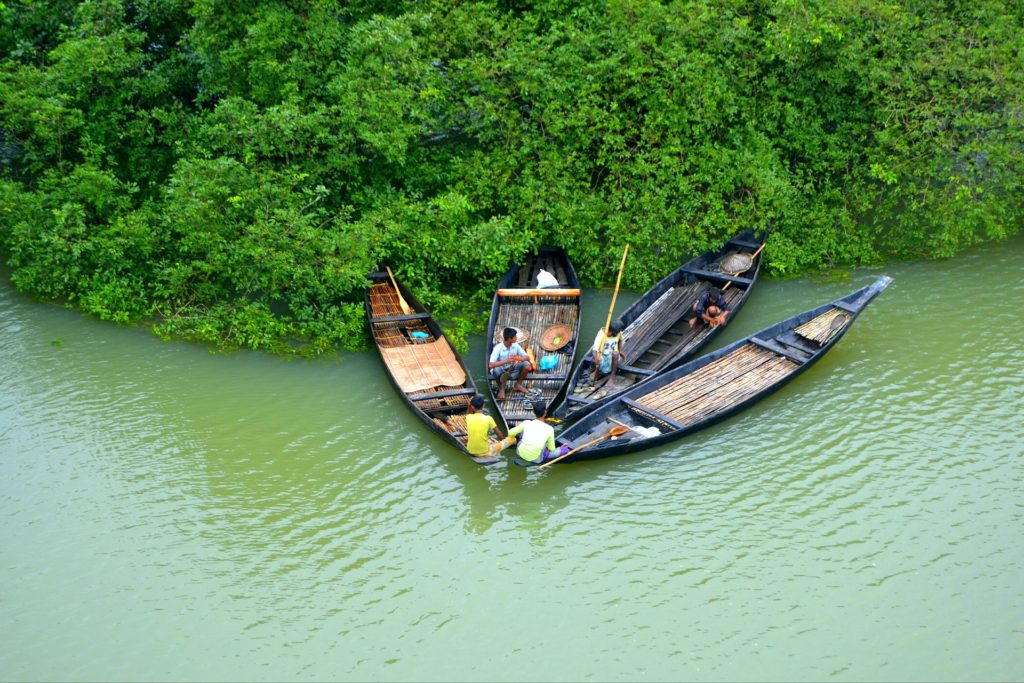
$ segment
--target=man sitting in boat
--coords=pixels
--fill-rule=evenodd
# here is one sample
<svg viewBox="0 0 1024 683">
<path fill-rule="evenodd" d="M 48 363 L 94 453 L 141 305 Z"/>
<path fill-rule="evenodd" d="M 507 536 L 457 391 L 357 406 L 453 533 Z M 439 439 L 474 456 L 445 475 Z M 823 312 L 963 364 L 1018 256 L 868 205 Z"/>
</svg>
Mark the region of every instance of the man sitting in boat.
<svg viewBox="0 0 1024 683">
<path fill-rule="evenodd" d="M 563 455 L 569 451 L 569 445 L 556 447 L 553 427 L 546 423 L 547 413 L 547 407 L 545 401 L 539 400 L 533 403 L 533 409 L 536 419 L 520 423 L 509 431 L 509 437 L 513 438 L 521 435 L 517 449 L 518 464 L 529 466 L 538 465 Z"/>
<path fill-rule="evenodd" d="M 606 334 L 603 326 L 598 332 L 591 351 L 591 361 L 594 366 L 592 380 L 596 382 L 599 377 L 605 374 L 609 375 L 608 384 L 612 383 L 623 355 L 622 334 L 622 324 L 617 319 L 610 324 L 608 330 L 609 334 Z"/>
<path fill-rule="evenodd" d="M 698 298 L 693 307 L 695 315 L 688 323 L 693 328 L 699 320 L 713 328 L 725 322 L 729 313 L 726 300 L 723 292 L 716 288 L 710 288 L 702 293 Z"/>
<path fill-rule="evenodd" d="M 494 419 L 483 412 L 484 396 L 476 395 L 470 401 L 467 408 L 466 426 L 468 435 L 467 450 L 472 456 L 493 456 L 516 443 L 516 438 L 512 436 L 503 439 Z M 498 436 L 498 440 L 492 439 L 489 435 L 492 431 Z"/>
<path fill-rule="evenodd" d="M 488 364 L 489 377 L 497 382 L 498 392 L 497 397 L 500 401 L 505 399 L 505 385 L 510 378 L 515 380 L 514 391 L 528 393 L 522 385 L 532 369 L 532 364 L 528 355 L 516 341 L 517 333 L 515 329 L 507 327 L 502 331 L 503 343 L 495 346 L 491 354 Z"/>
</svg>

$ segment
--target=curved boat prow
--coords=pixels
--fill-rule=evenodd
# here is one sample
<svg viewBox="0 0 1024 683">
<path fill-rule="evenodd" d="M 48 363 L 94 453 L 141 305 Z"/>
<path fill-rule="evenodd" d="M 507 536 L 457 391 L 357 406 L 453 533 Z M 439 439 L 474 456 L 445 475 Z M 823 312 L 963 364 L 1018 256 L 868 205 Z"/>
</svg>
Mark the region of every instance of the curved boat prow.
<svg viewBox="0 0 1024 683">
<path fill-rule="evenodd" d="M 855 313 L 859 313 L 893 282 L 893 278 L 886 275 L 881 275 L 871 284 L 863 288 L 846 299 L 848 307 Z"/>
</svg>

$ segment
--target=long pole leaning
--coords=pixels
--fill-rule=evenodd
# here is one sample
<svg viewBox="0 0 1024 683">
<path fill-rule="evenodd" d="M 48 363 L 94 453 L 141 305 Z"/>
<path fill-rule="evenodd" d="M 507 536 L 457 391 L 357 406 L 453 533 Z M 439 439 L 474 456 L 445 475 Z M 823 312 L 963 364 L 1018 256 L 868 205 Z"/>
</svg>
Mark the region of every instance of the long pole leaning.
<svg viewBox="0 0 1024 683">
<path fill-rule="evenodd" d="M 606 337 L 610 334 L 610 325 L 612 318 L 622 276 L 626 260 L 629 250 L 629 244 L 626 244 L 622 258 L 618 274 L 611 304 L 604 329 Z"/>
<path fill-rule="evenodd" d="M 389 266 L 386 266 L 386 270 L 389 276 L 391 283 L 395 290 L 399 303 L 401 309 L 405 315 L 413 314 L 413 310 L 408 304 L 402 295 L 399 289 L 392 272 Z"/>
</svg>

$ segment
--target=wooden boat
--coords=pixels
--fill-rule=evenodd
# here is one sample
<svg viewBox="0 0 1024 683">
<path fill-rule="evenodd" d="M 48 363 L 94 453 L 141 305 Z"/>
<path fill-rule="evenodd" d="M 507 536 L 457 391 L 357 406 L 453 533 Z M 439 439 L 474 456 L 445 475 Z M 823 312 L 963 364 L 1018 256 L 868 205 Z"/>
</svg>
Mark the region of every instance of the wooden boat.
<svg viewBox="0 0 1024 683">
<path fill-rule="evenodd" d="M 543 399 L 551 408 L 562 393 L 572 368 L 579 334 L 580 314 L 580 282 L 564 249 L 547 247 L 526 258 L 522 264 L 512 266 L 501 279 L 494 297 L 488 326 L 484 376 L 489 376 L 486 365 L 496 344 L 502 344 L 502 331 L 509 326 L 519 332 L 517 340 L 524 349 L 534 355 L 535 367 L 524 386 L 529 388 L 528 395 L 513 391 L 513 381 L 509 380 L 503 400 L 499 400 L 496 381 L 489 378 L 488 383 L 498 411 L 509 428 L 523 421 L 533 419 L 532 402 Z M 542 269 L 557 279 L 557 287 L 538 287 L 538 277 Z M 552 362 L 554 367 L 541 370 Z"/>
<path fill-rule="evenodd" d="M 393 280 L 389 272 L 376 271 L 366 275 L 370 283 L 365 292 L 365 304 L 370 330 L 392 382 L 414 414 L 451 445 L 468 455 L 467 445 L 466 418 L 468 401 L 478 392 L 476 386 L 462 359 L 455 351 L 437 322 L 408 289 Z M 478 463 L 487 464 L 500 461 L 499 457 L 471 457 Z"/>
<path fill-rule="evenodd" d="M 582 350 L 587 356 L 570 378 L 565 400 L 552 415 L 566 421 L 572 421 L 608 402 L 632 387 L 661 372 L 682 364 L 722 332 L 747 300 L 759 273 L 762 250 L 768 231 L 745 230 L 727 241 L 721 248 L 707 252 L 685 263 L 651 288 L 617 318 L 623 325 L 624 364 L 620 366 L 610 388 L 606 376 L 592 382 L 593 365 L 589 358 L 589 347 Z M 691 327 L 689 322 L 695 315 L 692 309 L 698 297 L 713 286 L 722 289 L 730 312 L 724 323 L 714 328 L 701 324 Z M 728 265 L 738 260 L 747 261 L 745 270 L 728 272 Z"/>
<path fill-rule="evenodd" d="M 891 278 L 882 275 L 872 284 L 834 301 L 775 324 L 721 349 L 671 370 L 631 389 L 609 403 L 584 416 L 557 437 L 559 444 L 575 448 L 597 441 L 567 456 L 562 462 L 594 459 L 651 448 L 680 438 L 727 418 L 777 390 L 812 365 L 839 341 L 866 306 L 892 282 Z M 608 437 L 609 431 L 623 425 L 630 430 L 617 439 Z"/>
</svg>

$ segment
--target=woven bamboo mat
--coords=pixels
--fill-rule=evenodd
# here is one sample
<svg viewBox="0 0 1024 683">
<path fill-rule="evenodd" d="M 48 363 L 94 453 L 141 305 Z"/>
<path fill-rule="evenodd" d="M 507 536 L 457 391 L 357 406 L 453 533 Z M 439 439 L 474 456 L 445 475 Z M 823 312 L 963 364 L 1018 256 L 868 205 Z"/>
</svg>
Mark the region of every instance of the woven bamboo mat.
<svg viewBox="0 0 1024 683">
<path fill-rule="evenodd" d="M 383 359 L 404 393 L 412 393 L 440 386 L 451 387 L 460 387 L 466 382 L 466 375 L 446 340 L 442 338 L 433 342 L 386 348 L 380 348 Z"/>
<path fill-rule="evenodd" d="M 372 317 L 382 317 L 403 314 L 396 291 L 391 285 L 389 281 L 372 285 L 370 289 L 370 297 L 371 313 Z"/>
</svg>

